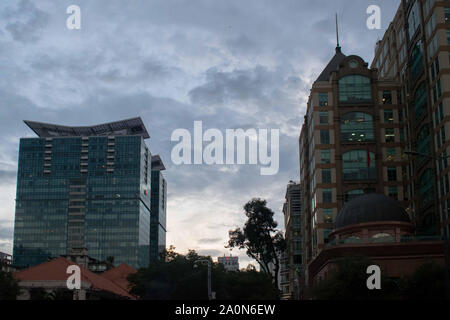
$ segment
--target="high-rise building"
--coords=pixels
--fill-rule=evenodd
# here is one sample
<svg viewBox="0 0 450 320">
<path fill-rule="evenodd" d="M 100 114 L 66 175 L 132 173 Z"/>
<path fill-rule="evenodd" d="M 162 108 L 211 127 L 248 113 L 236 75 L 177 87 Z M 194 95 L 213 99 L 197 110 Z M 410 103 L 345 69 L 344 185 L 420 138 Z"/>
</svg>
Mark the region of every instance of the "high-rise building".
<svg viewBox="0 0 450 320">
<path fill-rule="evenodd" d="M 299 298 L 299 286 L 302 257 L 301 221 L 301 189 L 300 184 L 292 181 L 287 185 L 285 201 L 283 208 L 285 229 L 286 249 L 286 254 L 282 257 L 284 262 L 281 270 L 282 278 L 287 285 L 287 288 L 282 288 L 283 291 L 283 295 L 295 298 Z"/>
<path fill-rule="evenodd" d="M 28 121 L 24 122 L 37 134 L 39 138 L 22 138 L 20 142 L 17 186 L 13 257 L 14 264 L 23 267 L 36 265 L 49 259 L 69 254 L 73 248 L 86 248 L 90 257 L 103 261 L 114 259 L 114 264 L 126 263 L 136 268 L 148 266 L 150 249 L 150 197 L 151 175 L 151 154 L 144 140 L 150 138 L 140 117 L 127 120 L 87 127 L 69 127 Z"/>
<path fill-rule="evenodd" d="M 406 141 L 404 156 L 407 160 L 405 176 L 406 184 L 405 194 L 411 200 L 409 208 L 416 226 L 416 232 L 423 235 L 442 234 L 450 232 L 450 185 L 448 157 L 450 156 L 450 133 L 447 129 L 450 121 L 450 7 L 449 1 L 421 0 L 402 1 L 394 18 L 381 40 L 377 42 L 372 67 L 378 69 L 380 78 L 399 83 L 401 95 L 404 100 L 403 110 Z"/>
<path fill-rule="evenodd" d="M 401 202 L 404 207 L 408 207 L 408 194 L 404 192 L 405 188 L 404 176 L 407 163 L 402 155 L 405 139 L 403 128 L 404 118 L 400 89 L 398 82 L 387 80 L 379 80 L 377 69 L 368 69 L 368 65 L 361 57 L 354 55 L 345 56 L 338 45 L 335 55 L 314 83 L 312 87 L 299 140 L 300 150 L 300 180 L 302 184 L 302 241 L 303 259 L 302 264 L 306 266 L 320 251 L 328 243 L 334 220 L 345 203 L 360 195 L 375 192 L 385 194 Z"/>
<path fill-rule="evenodd" d="M 167 199 L 167 183 L 162 173 L 166 169 L 159 155 L 154 155 L 151 160 L 151 184 L 152 188 L 151 193 L 151 219 L 150 226 L 151 230 L 150 235 L 150 262 L 157 261 L 166 248 L 166 221 Z"/>
</svg>

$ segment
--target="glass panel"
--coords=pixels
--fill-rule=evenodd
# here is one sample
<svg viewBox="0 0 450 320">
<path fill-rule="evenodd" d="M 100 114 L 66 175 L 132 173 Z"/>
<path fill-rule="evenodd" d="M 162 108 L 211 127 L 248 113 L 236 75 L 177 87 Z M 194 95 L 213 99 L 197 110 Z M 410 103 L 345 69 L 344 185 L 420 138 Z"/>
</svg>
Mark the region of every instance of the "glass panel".
<svg viewBox="0 0 450 320">
<path fill-rule="evenodd" d="M 368 114 L 359 112 L 352 112 L 346 114 L 342 117 L 341 126 L 341 137 L 342 141 L 352 142 L 361 141 L 374 141 L 373 127 L 373 123 L 372 116 Z"/>
<path fill-rule="evenodd" d="M 346 153 L 342 155 L 343 161 L 343 172 L 344 180 L 371 180 L 376 179 L 375 157 L 374 153 L 370 152 L 366 150 L 354 150 Z"/>
<path fill-rule="evenodd" d="M 371 92 L 371 83 L 370 79 L 361 75 L 352 75 L 343 77 L 339 81 L 339 102 L 350 103 L 367 102 L 371 101 L 372 97 Z"/>
</svg>

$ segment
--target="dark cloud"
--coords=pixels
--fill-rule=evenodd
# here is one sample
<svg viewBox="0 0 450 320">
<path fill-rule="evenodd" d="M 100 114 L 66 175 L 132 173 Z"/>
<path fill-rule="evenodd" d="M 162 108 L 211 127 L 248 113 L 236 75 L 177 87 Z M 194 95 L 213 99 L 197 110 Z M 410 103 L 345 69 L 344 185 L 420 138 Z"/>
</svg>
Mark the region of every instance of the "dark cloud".
<svg viewBox="0 0 450 320">
<path fill-rule="evenodd" d="M 206 245 L 200 249 L 216 257 L 226 252 L 219 238 L 227 239 L 229 230 L 242 225 L 246 219 L 241 206 L 253 197 L 266 198 L 280 224 L 283 220 L 281 209 L 288 180 L 298 180 L 298 137 L 311 84 L 335 52 L 334 13 L 338 11 L 343 51 L 347 54 L 358 54 L 370 63 L 375 41 L 383 35 L 384 30 L 369 32 L 365 26 L 367 6 L 374 1 L 324 0 L 282 0 L 215 1 L 167 0 L 130 2 L 125 5 L 123 1 L 77 1 L 82 11 L 82 30 L 69 32 L 65 27 L 66 8 L 72 2 L 43 0 L 33 1 L 0 1 L 0 70 L 0 162 L 9 164 L 0 168 L 0 185 L 13 194 L 19 137 L 35 135 L 22 123 L 24 119 L 69 125 L 89 125 L 138 116 L 142 117 L 151 136 L 148 143 L 152 152 L 160 154 L 167 168 L 164 174 L 168 182 L 169 220 L 168 243 L 185 250 L 191 245 Z M 169 158 L 174 143 L 170 141 L 171 132 L 179 127 L 192 131 L 194 120 L 202 120 L 205 128 L 231 129 L 236 128 L 280 128 L 280 170 L 276 176 L 260 176 L 258 166 L 175 166 Z M 381 0 L 383 27 L 387 27 L 400 1 Z M 0 218 L 14 219 L 11 208 L 2 203 Z M 241 261 L 251 261 L 240 252 Z"/>
<path fill-rule="evenodd" d="M 9 7 L 1 14 L 2 18 L 6 20 L 5 30 L 8 31 L 14 40 L 25 43 L 28 42 L 33 42 L 38 40 L 40 32 L 48 23 L 49 19 L 49 15 L 35 6 L 30 0 L 22 0 L 14 7 Z"/>
</svg>

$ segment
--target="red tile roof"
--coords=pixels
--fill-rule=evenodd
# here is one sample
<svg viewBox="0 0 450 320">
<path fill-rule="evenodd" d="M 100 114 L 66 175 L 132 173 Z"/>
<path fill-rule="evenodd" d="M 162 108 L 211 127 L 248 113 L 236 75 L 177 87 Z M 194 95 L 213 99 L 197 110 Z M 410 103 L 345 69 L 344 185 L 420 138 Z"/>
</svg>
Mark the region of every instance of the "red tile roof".
<svg viewBox="0 0 450 320">
<path fill-rule="evenodd" d="M 73 262 L 66 259 L 66 258 L 61 257 L 29 268 L 18 272 L 14 273 L 15 278 L 21 281 L 67 281 L 69 274 L 66 273 L 67 267 L 71 265 L 77 265 L 80 267 L 81 275 L 81 280 L 91 283 L 91 288 L 106 291 L 125 297 L 132 299 L 136 298 L 128 293 L 129 292 L 112 281 L 106 278 L 96 274 Z"/>
<path fill-rule="evenodd" d="M 101 276 L 113 282 L 125 290 L 129 291 L 129 283 L 127 279 L 129 275 L 137 272 L 137 270 L 127 264 L 124 263 L 114 268 L 106 271 L 101 274 Z"/>
</svg>

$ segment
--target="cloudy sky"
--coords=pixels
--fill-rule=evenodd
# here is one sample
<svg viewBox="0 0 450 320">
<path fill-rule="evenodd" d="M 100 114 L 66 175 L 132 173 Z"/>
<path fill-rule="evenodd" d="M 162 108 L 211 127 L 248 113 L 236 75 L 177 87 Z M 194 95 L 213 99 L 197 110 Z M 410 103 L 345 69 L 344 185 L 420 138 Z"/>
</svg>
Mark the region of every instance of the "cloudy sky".
<svg viewBox="0 0 450 320">
<path fill-rule="evenodd" d="M 299 179 L 297 141 L 311 84 L 334 54 L 335 40 L 334 13 L 339 16 L 341 45 L 344 54 L 357 54 L 370 63 L 376 40 L 382 37 L 401 0 L 221 0 L 69 0 L 1 0 L 0 5 L 0 251 L 12 252 L 15 191 L 19 138 L 35 136 L 21 121 L 25 119 L 68 125 L 88 125 L 141 116 L 151 136 L 147 142 L 153 154 L 160 154 L 167 168 L 165 175 L 168 182 L 168 245 L 173 245 L 181 252 L 191 249 L 215 256 L 230 252 L 225 247 L 230 229 L 243 225 L 245 218 L 242 212 L 242 204 L 254 197 L 264 198 L 275 212 L 281 227 L 283 219 L 281 210 L 287 182 Z M 171 133 L 178 128 L 193 129 L 194 120 L 202 120 L 204 129 L 216 128 L 224 132 L 228 128 L 274 128 L 280 130 L 280 170 L 276 176 L 260 176 L 258 166 L 246 165 L 239 166 L 173 165 L 170 155 L 175 143 L 170 141 Z M 66 26 L 66 8 L 73 4 L 81 7 L 81 30 L 68 30 Z M 381 7 L 382 30 L 368 30 L 366 9 L 372 3 Z M 244 253 L 234 250 L 233 254 L 240 255 L 242 268 L 249 260 Z"/>
</svg>

